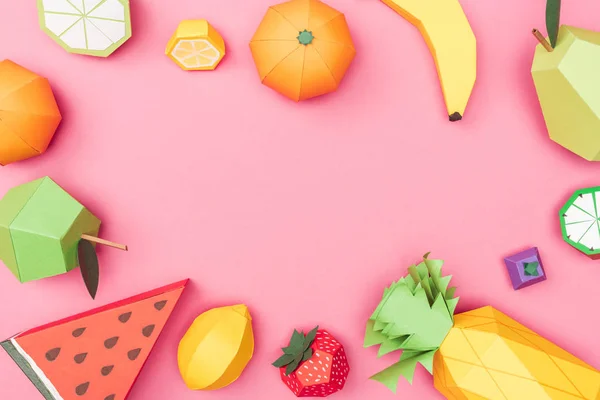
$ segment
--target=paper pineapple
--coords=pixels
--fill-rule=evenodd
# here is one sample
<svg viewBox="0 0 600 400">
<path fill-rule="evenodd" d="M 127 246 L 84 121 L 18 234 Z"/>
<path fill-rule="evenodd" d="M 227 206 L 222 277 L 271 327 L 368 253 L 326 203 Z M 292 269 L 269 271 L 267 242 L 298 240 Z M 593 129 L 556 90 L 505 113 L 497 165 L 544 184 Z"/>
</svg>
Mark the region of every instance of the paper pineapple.
<svg viewBox="0 0 600 400">
<path fill-rule="evenodd" d="M 101 221 L 53 181 L 48 176 L 13 188 L 0 200 L 0 258 L 21 283 L 66 273 L 82 264 L 82 275 L 90 293 L 94 298 L 98 285 L 98 262 L 92 241 L 125 249 L 127 247 L 102 240 L 97 238 Z"/>
<path fill-rule="evenodd" d="M 317 327 L 305 335 L 295 330 L 287 347 L 282 349 L 284 354 L 274 362 L 273 366 L 279 368 L 281 379 L 297 397 L 326 397 L 343 389 L 345 385 L 349 371 L 349 366 L 343 346 L 328 332 Z"/>
<path fill-rule="evenodd" d="M 598 73 L 600 66 L 600 33 L 565 25 L 559 27 L 560 0 L 547 0 L 547 27 L 550 43 L 534 30 L 535 35 L 541 43 L 537 46 L 531 71 L 550 138 L 560 145 L 589 161 L 600 161 L 600 77 Z"/>
<path fill-rule="evenodd" d="M 379 356 L 398 350 L 403 350 L 399 361 L 372 377 L 395 392 L 399 377 L 404 376 L 411 384 L 417 364 L 422 364 L 434 377 L 434 387 L 448 399 L 535 400 L 600 399 L 600 372 L 489 305 L 485 307 L 453 316 L 459 298 L 454 297 L 454 288 L 448 288 L 451 277 L 442 275 L 443 260 L 429 260 L 426 255 L 422 263 L 409 268 L 409 274 L 385 289 L 382 300 L 368 322 L 365 337 L 365 347 L 379 345 Z"/>
</svg>

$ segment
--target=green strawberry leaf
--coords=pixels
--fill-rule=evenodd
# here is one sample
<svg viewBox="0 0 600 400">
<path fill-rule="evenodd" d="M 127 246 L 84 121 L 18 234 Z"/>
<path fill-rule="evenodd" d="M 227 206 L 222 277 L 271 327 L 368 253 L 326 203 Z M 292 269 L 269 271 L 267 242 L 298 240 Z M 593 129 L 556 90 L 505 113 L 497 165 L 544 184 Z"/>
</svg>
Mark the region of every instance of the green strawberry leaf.
<svg viewBox="0 0 600 400">
<path fill-rule="evenodd" d="M 547 0 L 546 9 L 546 26 L 548 34 L 552 48 L 555 48 L 557 41 L 560 23 L 561 0 Z"/>
<path fill-rule="evenodd" d="M 309 348 L 303 353 L 302 362 L 309 360 L 313 355 L 313 350 L 310 348 Z"/>
<path fill-rule="evenodd" d="M 295 355 L 289 354 L 285 354 L 280 357 L 274 362 L 273 361 L 272 365 L 278 368 L 285 366 L 289 364 L 294 361 L 295 357 Z"/>
<path fill-rule="evenodd" d="M 303 347 L 303 351 L 307 350 L 312 344 L 314 342 L 319 326 L 317 326 L 307 334 L 304 339 Z"/>
<path fill-rule="evenodd" d="M 285 373 L 286 376 L 288 376 L 295 371 L 298 367 L 303 357 L 303 355 L 304 354 L 300 353 L 294 359 L 287 367 Z"/>
<path fill-rule="evenodd" d="M 78 244 L 78 258 L 81 274 L 87 289 L 92 299 L 95 299 L 99 283 L 99 265 L 96 250 L 92 243 L 86 239 L 81 239 Z"/>
</svg>

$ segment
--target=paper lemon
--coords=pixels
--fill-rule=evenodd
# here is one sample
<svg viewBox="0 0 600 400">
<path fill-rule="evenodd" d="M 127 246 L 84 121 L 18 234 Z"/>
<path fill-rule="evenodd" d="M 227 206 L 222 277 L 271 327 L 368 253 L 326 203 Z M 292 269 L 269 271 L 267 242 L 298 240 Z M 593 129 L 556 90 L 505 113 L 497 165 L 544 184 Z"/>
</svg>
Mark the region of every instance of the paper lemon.
<svg viewBox="0 0 600 400">
<path fill-rule="evenodd" d="M 214 70 L 220 62 L 225 54 L 225 44 L 223 39 L 217 31 L 205 20 L 184 20 L 179 25 L 175 33 L 169 41 L 166 48 L 165 53 L 178 65 L 185 70 Z"/>
<path fill-rule="evenodd" d="M 254 349 L 254 339 L 251 319 L 248 309 L 245 305 L 230 306 L 212 309 L 197 317 L 180 342 L 178 350 L 178 366 L 184 381 L 189 388 L 195 390 L 216 390 L 229 385 L 238 379 L 253 355 Z"/>
<path fill-rule="evenodd" d="M 67 51 L 73 53 L 103 57 L 107 57 L 132 36 L 129 5 L 129 0 L 38 0 L 38 9 L 40 25 L 45 32 Z"/>
</svg>

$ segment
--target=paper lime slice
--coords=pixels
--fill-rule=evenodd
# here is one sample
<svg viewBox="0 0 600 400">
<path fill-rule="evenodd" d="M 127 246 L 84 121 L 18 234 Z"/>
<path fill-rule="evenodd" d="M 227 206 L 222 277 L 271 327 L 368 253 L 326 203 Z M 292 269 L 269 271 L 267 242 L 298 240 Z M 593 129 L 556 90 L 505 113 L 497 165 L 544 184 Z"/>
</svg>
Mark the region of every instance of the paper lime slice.
<svg viewBox="0 0 600 400">
<path fill-rule="evenodd" d="M 571 197 L 560 211 L 560 220 L 564 240 L 572 246 L 592 258 L 600 258 L 600 225 L 599 221 L 600 211 L 600 187 L 594 187 L 576 191 Z"/>
<path fill-rule="evenodd" d="M 62 47 L 70 53 L 82 54 L 103 57 L 107 57 L 131 37 L 131 29 L 129 0 L 38 0 L 38 11 L 41 28 Z"/>
</svg>

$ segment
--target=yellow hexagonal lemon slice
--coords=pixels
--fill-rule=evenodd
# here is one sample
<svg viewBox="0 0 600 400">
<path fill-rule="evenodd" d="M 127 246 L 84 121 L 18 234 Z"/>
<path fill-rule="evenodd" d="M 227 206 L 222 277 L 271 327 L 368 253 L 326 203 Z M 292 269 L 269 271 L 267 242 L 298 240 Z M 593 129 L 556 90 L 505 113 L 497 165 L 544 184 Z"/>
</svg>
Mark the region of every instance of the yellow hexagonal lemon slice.
<svg viewBox="0 0 600 400">
<path fill-rule="evenodd" d="M 185 70 L 214 70 L 220 62 L 225 54 L 225 44 L 223 39 L 217 31 L 205 20 L 184 20 L 179 25 L 175 33 L 168 42 L 165 53 L 178 65 Z"/>
</svg>

